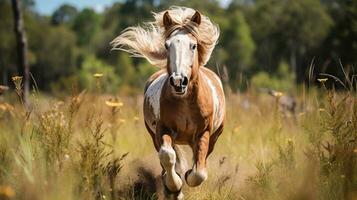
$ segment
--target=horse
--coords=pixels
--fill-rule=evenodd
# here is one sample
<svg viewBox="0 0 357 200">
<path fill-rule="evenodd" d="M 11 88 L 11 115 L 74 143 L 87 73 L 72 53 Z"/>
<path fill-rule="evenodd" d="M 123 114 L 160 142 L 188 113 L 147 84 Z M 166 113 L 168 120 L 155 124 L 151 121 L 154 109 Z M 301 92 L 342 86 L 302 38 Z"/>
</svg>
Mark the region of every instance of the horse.
<svg viewBox="0 0 357 200">
<path fill-rule="evenodd" d="M 145 86 L 143 109 L 145 126 L 152 139 L 163 170 L 162 177 L 166 198 L 179 199 L 184 198 L 181 190 L 185 179 L 187 185 L 193 187 L 201 185 L 208 177 L 206 162 L 207 158 L 213 150 L 217 140 L 223 131 L 225 115 L 225 98 L 221 80 L 215 73 L 205 66 L 209 59 L 219 37 L 219 28 L 206 16 L 202 15 L 199 11 L 184 7 L 172 7 L 167 10 L 157 13 L 153 13 L 155 21 L 139 26 L 127 28 L 111 42 L 112 48 L 128 52 L 133 56 L 146 58 L 152 64 L 161 68 L 150 77 Z M 185 172 L 185 165 L 186 161 L 180 145 L 189 145 L 193 153 L 193 166 Z"/>
</svg>

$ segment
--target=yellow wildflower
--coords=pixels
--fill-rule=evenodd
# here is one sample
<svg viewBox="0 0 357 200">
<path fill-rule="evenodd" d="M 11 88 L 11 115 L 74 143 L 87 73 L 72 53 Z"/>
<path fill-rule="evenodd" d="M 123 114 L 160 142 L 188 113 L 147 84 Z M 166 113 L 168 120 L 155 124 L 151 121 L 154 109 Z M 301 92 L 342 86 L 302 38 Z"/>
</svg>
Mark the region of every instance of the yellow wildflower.
<svg viewBox="0 0 357 200">
<path fill-rule="evenodd" d="M 10 111 L 14 110 L 14 107 L 9 104 L 5 103 L 1 104 L 0 105 L 0 110 L 6 111 Z"/>
<path fill-rule="evenodd" d="M 327 81 L 329 79 L 327 78 L 322 78 L 320 79 L 316 79 L 320 82 L 323 83 Z"/>
<path fill-rule="evenodd" d="M 16 81 L 22 81 L 22 78 L 24 77 L 20 76 L 15 76 L 13 78 L 12 76 L 12 80 L 15 82 Z"/>
<path fill-rule="evenodd" d="M 236 126 L 236 128 L 235 126 L 233 130 L 236 134 L 239 130 L 239 126 Z"/>
<path fill-rule="evenodd" d="M 95 78 L 99 78 L 103 76 L 103 74 L 101 73 L 96 73 L 93 75 Z"/>
<path fill-rule="evenodd" d="M 276 92 L 275 95 L 276 97 L 280 97 L 284 95 L 283 94 L 282 92 Z"/>
<path fill-rule="evenodd" d="M 110 107 L 122 107 L 124 104 L 121 102 L 112 101 L 108 100 L 110 101 L 105 101 L 105 104 Z"/>
<path fill-rule="evenodd" d="M 0 197 L 2 196 L 6 198 L 10 198 L 9 199 L 14 197 L 15 195 L 15 191 L 9 186 L 4 185 L 0 185 Z"/>
</svg>

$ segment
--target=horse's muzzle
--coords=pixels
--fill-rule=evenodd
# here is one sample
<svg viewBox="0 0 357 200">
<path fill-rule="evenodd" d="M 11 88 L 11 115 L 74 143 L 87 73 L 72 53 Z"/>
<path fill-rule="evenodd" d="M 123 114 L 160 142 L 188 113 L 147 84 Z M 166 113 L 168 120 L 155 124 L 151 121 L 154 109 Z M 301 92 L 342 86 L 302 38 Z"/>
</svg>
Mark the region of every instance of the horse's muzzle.
<svg viewBox="0 0 357 200">
<path fill-rule="evenodd" d="M 185 93 L 188 83 L 188 77 L 186 76 L 180 75 L 176 75 L 174 74 L 170 76 L 169 81 L 170 84 L 176 93 L 177 94 L 181 95 Z"/>
</svg>

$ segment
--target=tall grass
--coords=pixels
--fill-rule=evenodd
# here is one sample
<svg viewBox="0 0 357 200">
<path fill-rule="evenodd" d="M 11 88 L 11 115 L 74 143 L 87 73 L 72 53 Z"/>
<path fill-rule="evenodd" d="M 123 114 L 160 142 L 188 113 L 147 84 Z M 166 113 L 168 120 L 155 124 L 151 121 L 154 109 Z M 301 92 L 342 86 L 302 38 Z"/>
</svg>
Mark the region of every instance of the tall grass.
<svg viewBox="0 0 357 200">
<path fill-rule="evenodd" d="M 144 127 L 141 110 L 142 96 L 120 97 L 100 94 L 100 77 L 96 77 L 96 86 L 94 90 L 79 92 L 74 89 L 71 96 L 64 98 L 52 98 L 35 91 L 31 99 L 33 106 L 29 108 L 22 105 L 21 98 L 21 82 L 19 78 L 15 79 L 16 90 L 5 98 L 0 107 L 0 199 L 156 199 L 162 197 L 159 161 L 151 140 Z M 203 185 L 197 188 L 183 187 L 186 199 L 357 199 L 356 161 L 357 149 L 357 102 L 353 79 L 346 86 L 346 91 L 336 91 L 325 86 L 333 80 L 330 76 L 330 80 L 320 79 L 321 88 L 297 92 L 298 113 L 286 115 L 286 111 L 279 109 L 279 99 L 283 93 L 272 97 L 252 89 L 241 95 L 230 95 L 227 100 L 227 118 L 225 130 L 208 160 L 209 178 Z M 192 154 L 187 149 L 187 157 Z"/>
</svg>

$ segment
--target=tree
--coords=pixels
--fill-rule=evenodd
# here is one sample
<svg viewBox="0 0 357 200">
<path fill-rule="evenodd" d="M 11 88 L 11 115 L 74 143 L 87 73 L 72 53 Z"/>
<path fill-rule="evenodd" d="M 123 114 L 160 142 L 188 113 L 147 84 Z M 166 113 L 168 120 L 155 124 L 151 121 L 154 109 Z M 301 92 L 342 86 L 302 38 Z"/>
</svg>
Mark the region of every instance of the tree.
<svg viewBox="0 0 357 200">
<path fill-rule="evenodd" d="M 24 102 L 25 106 L 28 106 L 28 97 L 30 84 L 29 82 L 30 74 L 29 65 L 27 57 L 28 52 L 27 51 L 27 42 L 26 33 L 24 28 L 24 24 L 22 16 L 22 13 L 20 5 L 20 1 L 16 0 L 12 0 L 12 5 L 14 17 L 14 21 L 15 27 L 14 25 L 17 44 L 18 62 L 18 71 L 19 75 L 23 76 L 23 80 L 24 90 L 22 94 L 22 98 Z"/>
<path fill-rule="evenodd" d="M 86 8 L 79 13 L 74 20 L 73 29 L 75 32 L 77 36 L 77 41 L 78 45 L 83 46 L 90 43 L 94 36 L 99 30 L 100 26 L 100 18 L 99 16 L 94 10 Z"/>
<path fill-rule="evenodd" d="M 52 15 L 52 23 L 56 25 L 57 25 L 70 22 L 73 21 L 76 16 L 77 16 L 78 12 L 76 8 L 76 7 L 73 6 L 68 4 L 65 4 L 61 6 L 56 10 L 54 12 Z"/>
<path fill-rule="evenodd" d="M 0 73 L 0 77 L 2 80 L 0 84 L 8 85 L 8 79 L 10 74 L 15 74 L 17 69 L 16 68 L 17 64 L 16 63 L 16 44 L 15 37 L 13 33 L 13 26 L 14 26 L 12 9 L 10 1 L 0 1 L 0 42 Z"/>
<path fill-rule="evenodd" d="M 240 11 L 236 10 L 232 14 L 230 18 L 230 26 L 226 33 L 227 37 L 225 37 L 224 44 L 228 52 L 230 52 L 230 55 L 227 60 L 228 70 L 231 82 L 231 86 L 235 89 L 237 85 L 238 72 L 247 72 L 248 68 L 252 63 L 253 59 L 253 55 L 255 50 L 255 44 L 251 36 L 250 29 L 243 15 Z"/>
<path fill-rule="evenodd" d="M 276 71 L 281 60 L 290 61 L 290 66 L 295 73 L 297 82 L 303 81 L 308 64 L 311 60 L 305 58 L 309 49 L 313 48 L 319 45 L 327 35 L 332 24 L 331 19 L 322 5 L 319 0 L 279 1 L 281 0 L 258 0 L 247 18 L 252 28 L 253 37 L 259 46 L 256 56 L 258 61 L 258 64 L 272 72 Z"/>
<path fill-rule="evenodd" d="M 76 46 L 76 38 L 73 32 L 65 26 L 59 26 L 53 27 L 46 23 L 35 23 L 29 30 L 30 46 L 32 57 L 31 67 L 34 75 L 40 88 L 47 90 L 51 89 L 51 85 L 58 81 L 62 77 L 67 77 L 76 73 L 77 71 L 78 49 Z"/>
<path fill-rule="evenodd" d="M 89 55 L 85 57 L 80 69 L 78 73 L 79 82 L 79 86 L 84 89 L 89 89 L 93 90 L 98 89 L 97 87 L 99 86 L 97 81 L 100 81 L 100 86 L 103 91 L 108 92 L 115 92 L 114 88 L 117 88 L 119 80 L 117 76 L 114 72 L 114 68 L 111 66 L 105 63 L 100 60 L 96 59 L 96 57 L 92 55 Z M 96 79 L 93 74 L 101 74 L 102 76 L 101 78 L 97 77 L 101 80 L 96 80 Z"/>
<path fill-rule="evenodd" d="M 319 46 L 313 53 L 319 54 L 321 58 L 316 64 L 322 66 L 319 71 L 331 74 L 338 75 L 343 79 L 344 75 L 340 68 L 335 66 L 339 63 L 340 59 L 343 65 L 343 66 L 350 70 L 354 67 L 356 70 L 357 62 L 357 1 L 339 1 L 333 0 L 329 1 L 325 0 L 325 5 L 328 9 L 329 13 L 334 20 L 334 22 L 326 40 L 324 40 L 323 45 Z"/>
</svg>

